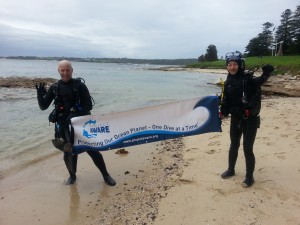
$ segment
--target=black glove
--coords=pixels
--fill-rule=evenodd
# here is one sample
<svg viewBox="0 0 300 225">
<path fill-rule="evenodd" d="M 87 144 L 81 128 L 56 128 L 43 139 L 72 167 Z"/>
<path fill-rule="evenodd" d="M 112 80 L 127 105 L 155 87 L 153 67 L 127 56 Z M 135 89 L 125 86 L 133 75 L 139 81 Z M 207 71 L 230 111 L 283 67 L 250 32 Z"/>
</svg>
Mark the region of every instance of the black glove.
<svg viewBox="0 0 300 225">
<path fill-rule="evenodd" d="M 220 107 L 220 111 L 219 116 L 223 118 L 226 117 L 228 117 L 229 113 L 228 109 L 226 109 L 228 108 L 224 106 L 226 105 L 221 105 Z"/>
<path fill-rule="evenodd" d="M 262 67 L 263 73 L 262 75 L 264 76 L 268 76 L 269 77 L 274 70 L 274 67 L 272 65 L 268 64 L 266 65 L 265 65 Z"/>
<path fill-rule="evenodd" d="M 37 94 L 38 98 L 42 98 L 47 92 L 46 88 L 45 87 L 45 83 L 40 83 L 39 85 L 37 84 L 35 85 L 37 92 Z"/>
</svg>

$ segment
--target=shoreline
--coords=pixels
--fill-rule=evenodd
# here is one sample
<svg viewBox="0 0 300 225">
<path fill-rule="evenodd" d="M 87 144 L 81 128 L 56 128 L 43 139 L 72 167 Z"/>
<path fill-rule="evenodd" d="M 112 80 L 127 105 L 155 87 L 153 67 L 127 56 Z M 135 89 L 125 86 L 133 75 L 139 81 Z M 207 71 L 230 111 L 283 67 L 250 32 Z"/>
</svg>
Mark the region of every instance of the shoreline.
<svg viewBox="0 0 300 225">
<path fill-rule="evenodd" d="M 299 187 L 300 177 L 300 167 L 298 162 L 300 152 L 296 150 L 300 143 L 300 98 L 267 97 L 262 100 L 262 124 L 258 132 L 254 149 L 257 159 L 257 163 L 254 176 L 256 181 L 252 188 L 246 189 L 241 187 L 245 169 L 242 148 L 237 162 L 236 175 L 233 179 L 224 180 L 220 179 L 220 173 L 226 169 L 229 140 L 228 132 L 229 126 L 229 120 L 223 121 L 223 133 L 211 133 L 130 147 L 126 149 L 129 155 L 116 155 L 114 150 L 103 152 L 108 171 L 117 182 L 116 187 L 110 187 L 105 184 L 99 172 L 93 164 L 91 159 L 84 153 L 79 155 L 78 164 L 78 179 L 75 185 L 67 186 L 63 183 L 68 176 L 62 158 L 62 154 L 56 154 L 47 160 L 39 162 L 0 180 L 1 189 L 0 196 L 0 223 L 4 225 L 25 224 L 41 224 L 45 225 L 58 224 L 104 224 L 118 224 L 122 225 L 141 224 L 167 225 L 192 224 L 249 224 L 253 223 L 266 224 L 298 224 L 300 220 L 298 213 L 300 209 Z"/>
<path fill-rule="evenodd" d="M 271 76 L 266 83 L 262 85 L 262 90 L 263 94 L 270 95 L 274 95 L 290 97 L 300 97 L 300 74 L 298 75 L 294 75 L 284 74 L 286 75 L 281 75 Z M 228 73 L 226 69 L 204 69 L 196 68 L 174 67 L 162 67 L 160 68 L 156 68 L 153 70 L 172 71 L 186 71 L 200 73 L 205 73 L 218 74 L 222 75 L 227 76 Z M 263 72 L 259 70 L 254 73 L 255 76 L 260 76 Z"/>
<path fill-rule="evenodd" d="M 163 67 L 155 68 L 148 68 L 148 70 L 154 70 L 167 71 L 165 72 L 172 71 L 186 71 L 190 72 L 205 73 L 222 74 L 226 74 L 228 73 L 226 69 L 209 69 L 195 68 L 191 68 L 180 66 L 161 66 Z"/>
<path fill-rule="evenodd" d="M 300 97 L 300 75 L 291 76 L 293 75 L 284 74 L 286 75 L 281 75 L 271 76 L 266 83 L 262 85 L 262 93 L 269 95 L 275 95 L 291 97 Z M 0 77 L 0 87 L 7 88 L 35 88 L 36 83 L 44 82 L 48 86 L 58 80 L 51 78 L 43 78 L 9 77 Z M 209 69 L 191 68 L 187 68 L 178 66 L 178 67 L 173 66 L 171 67 L 148 68 L 147 70 L 158 70 L 167 72 L 170 71 L 174 72 L 175 71 L 179 72 L 181 71 L 198 73 L 213 74 L 219 74 L 226 77 L 228 73 L 226 69 Z M 258 71 L 253 75 L 258 76 L 262 75 L 262 71 Z M 218 85 L 217 83 L 213 85 Z"/>
</svg>

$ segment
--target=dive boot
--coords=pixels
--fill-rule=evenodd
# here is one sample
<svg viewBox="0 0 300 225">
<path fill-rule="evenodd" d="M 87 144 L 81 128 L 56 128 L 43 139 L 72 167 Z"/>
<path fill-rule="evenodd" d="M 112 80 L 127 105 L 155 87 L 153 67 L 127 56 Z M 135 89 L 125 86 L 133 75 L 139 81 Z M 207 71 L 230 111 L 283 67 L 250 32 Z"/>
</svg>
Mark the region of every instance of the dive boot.
<svg viewBox="0 0 300 225">
<path fill-rule="evenodd" d="M 226 170 L 223 174 L 222 172 L 221 176 L 223 179 L 227 179 L 235 175 L 235 171 L 233 170 L 227 169 L 229 170 Z"/>
<path fill-rule="evenodd" d="M 63 150 L 64 148 L 65 143 L 64 139 L 58 138 L 54 138 L 56 139 L 52 139 L 52 143 L 55 148 L 60 149 L 58 150 L 65 151 Z"/>
<path fill-rule="evenodd" d="M 76 175 L 74 174 L 70 175 L 70 176 L 66 182 L 66 185 L 71 185 L 75 183 L 76 179 Z"/>
<path fill-rule="evenodd" d="M 247 188 L 251 187 L 252 186 L 254 182 L 254 178 L 252 177 L 246 177 L 242 184 L 242 187 Z"/>
<path fill-rule="evenodd" d="M 110 186 L 115 186 L 116 184 L 115 180 L 109 175 L 103 177 L 106 184 Z"/>
</svg>

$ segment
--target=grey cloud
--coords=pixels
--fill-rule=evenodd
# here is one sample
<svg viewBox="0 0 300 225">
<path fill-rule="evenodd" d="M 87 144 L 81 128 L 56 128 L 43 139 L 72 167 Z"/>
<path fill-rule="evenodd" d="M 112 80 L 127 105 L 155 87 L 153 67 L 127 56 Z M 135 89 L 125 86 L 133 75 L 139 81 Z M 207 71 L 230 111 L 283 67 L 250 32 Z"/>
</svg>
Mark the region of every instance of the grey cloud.
<svg viewBox="0 0 300 225">
<path fill-rule="evenodd" d="M 266 22 L 279 23 L 281 13 L 287 8 L 294 10 L 299 2 L 298 0 L 288 0 L 274 4 L 271 0 L 260 0 L 232 1 L 218 0 L 210 2 L 204 2 L 196 0 L 184 0 L 162 1 L 158 0 L 146 1 L 136 0 L 118 1 L 114 0 L 110 1 L 94 0 L 85 1 L 73 0 L 48 1 L 28 0 L 25 4 L 21 4 L 15 0 L 3 0 L 0 12 L 0 21 L 1 55 L 35 55 L 44 56 L 51 55 L 60 56 L 58 55 L 85 57 L 122 57 L 145 58 L 186 58 L 197 57 L 205 52 L 208 44 L 216 44 L 220 56 L 227 51 L 234 50 L 243 51 L 250 39 L 261 32 L 262 24 Z"/>
</svg>

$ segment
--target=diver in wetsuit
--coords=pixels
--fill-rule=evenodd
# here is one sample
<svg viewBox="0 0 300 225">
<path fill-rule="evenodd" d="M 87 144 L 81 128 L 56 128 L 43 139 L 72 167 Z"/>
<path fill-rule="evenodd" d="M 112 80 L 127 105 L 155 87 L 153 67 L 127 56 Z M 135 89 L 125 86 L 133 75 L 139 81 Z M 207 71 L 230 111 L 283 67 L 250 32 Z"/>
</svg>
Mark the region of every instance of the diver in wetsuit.
<svg viewBox="0 0 300 225">
<path fill-rule="evenodd" d="M 92 108 L 92 101 L 87 87 L 81 80 L 72 78 L 73 69 L 71 64 L 68 60 L 64 60 L 58 63 L 58 71 L 61 77 L 61 79 L 56 83 L 51 85 L 48 91 L 46 91 L 45 84 L 36 85 L 38 102 L 40 109 L 44 110 L 48 108 L 54 99 L 55 108 L 49 117 L 49 121 L 55 123 L 55 137 L 52 141 L 55 147 L 63 151 L 64 151 L 64 161 L 69 172 L 70 176 L 65 184 L 74 184 L 76 180 L 77 160 L 79 155 L 72 153 L 72 145 L 73 141 L 71 137 L 69 129 L 70 119 L 77 116 L 89 115 Z M 99 169 L 105 181 L 108 185 L 113 186 L 116 184 L 115 180 L 108 174 L 102 154 L 97 151 L 86 151 L 92 159 L 97 168 Z"/>
<path fill-rule="evenodd" d="M 228 72 L 228 75 L 224 85 L 224 89 L 223 98 L 220 103 L 221 118 L 226 117 L 231 113 L 230 132 L 230 138 L 231 142 L 229 150 L 228 164 L 228 169 L 220 176 L 224 179 L 229 178 L 235 175 L 235 167 L 238 155 L 238 151 L 240 144 L 241 137 L 243 134 L 243 144 L 246 167 L 246 174 L 245 179 L 242 184 L 243 187 L 250 187 L 254 183 L 254 179 L 253 175 L 255 166 L 255 157 L 253 151 L 253 147 L 256 136 L 257 130 L 260 124 L 260 117 L 259 115 L 261 107 L 261 90 L 260 86 L 267 81 L 274 69 L 270 64 L 262 66 L 263 74 L 259 77 L 253 77 L 253 74 L 246 74 L 244 60 L 241 53 L 236 51 L 234 52 L 227 53 L 225 58 Z"/>
</svg>

